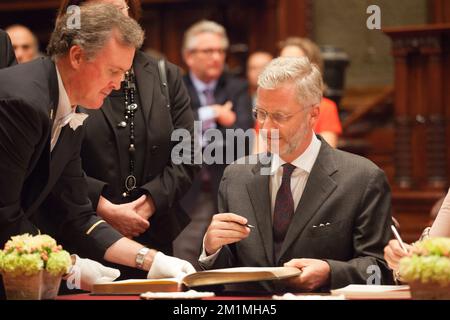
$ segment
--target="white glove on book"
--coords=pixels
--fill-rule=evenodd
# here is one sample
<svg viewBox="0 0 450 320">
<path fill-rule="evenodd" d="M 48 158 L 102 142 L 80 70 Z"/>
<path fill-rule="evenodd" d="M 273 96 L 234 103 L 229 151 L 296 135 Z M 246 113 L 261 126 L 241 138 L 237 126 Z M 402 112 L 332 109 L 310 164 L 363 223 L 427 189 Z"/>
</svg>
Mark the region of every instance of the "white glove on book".
<svg viewBox="0 0 450 320">
<path fill-rule="evenodd" d="M 98 283 L 110 282 L 116 280 L 120 275 L 120 270 L 106 267 L 99 263 L 93 260 L 80 258 L 77 254 L 72 256 L 76 259 L 71 269 L 68 276 L 66 277 L 68 289 L 80 289 L 88 291 L 92 291 L 93 284 Z"/>
<path fill-rule="evenodd" d="M 154 257 L 153 262 L 148 273 L 147 277 L 148 279 L 155 278 L 175 278 L 182 279 L 185 275 L 196 272 L 195 268 L 187 261 L 174 257 L 165 255 L 161 252 L 157 252 Z"/>
</svg>

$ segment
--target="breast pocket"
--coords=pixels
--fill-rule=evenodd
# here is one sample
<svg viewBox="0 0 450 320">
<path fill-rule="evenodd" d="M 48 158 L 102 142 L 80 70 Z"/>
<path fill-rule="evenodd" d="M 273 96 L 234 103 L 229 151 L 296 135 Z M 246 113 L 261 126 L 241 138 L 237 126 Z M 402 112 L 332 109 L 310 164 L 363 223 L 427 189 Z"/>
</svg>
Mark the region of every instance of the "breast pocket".
<svg viewBox="0 0 450 320">
<path fill-rule="evenodd" d="M 343 236 L 350 232 L 350 219 L 345 219 L 338 221 L 334 222 L 330 222 L 324 221 L 326 222 L 313 223 L 309 225 L 305 237 L 310 238 L 335 237 Z"/>
</svg>

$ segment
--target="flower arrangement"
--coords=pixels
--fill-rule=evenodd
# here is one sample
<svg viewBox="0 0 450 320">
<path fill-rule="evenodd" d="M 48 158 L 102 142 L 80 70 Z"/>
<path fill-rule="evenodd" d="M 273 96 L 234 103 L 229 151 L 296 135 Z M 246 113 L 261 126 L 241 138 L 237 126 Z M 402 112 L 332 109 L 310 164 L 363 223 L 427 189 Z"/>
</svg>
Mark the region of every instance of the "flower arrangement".
<svg viewBox="0 0 450 320">
<path fill-rule="evenodd" d="M 450 238 L 437 237 L 435 238 L 429 238 L 414 245 L 413 254 L 400 260 L 399 268 L 399 272 L 403 281 L 410 284 L 412 296 L 414 297 L 430 299 L 450 298 Z"/>
<path fill-rule="evenodd" d="M 17 276 L 22 275 L 30 276 L 39 273 L 42 269 L 55 276 L 62 275 L 67 273 L 72 263 L 69 253 L 56 243 L 54 239 L 47 235 L 42 235 L 32 236 L 28 234 L 12 237 L 5 245 L 4 250 L 0 250 L 0 272 L 7 273 Z"/>
</svg>

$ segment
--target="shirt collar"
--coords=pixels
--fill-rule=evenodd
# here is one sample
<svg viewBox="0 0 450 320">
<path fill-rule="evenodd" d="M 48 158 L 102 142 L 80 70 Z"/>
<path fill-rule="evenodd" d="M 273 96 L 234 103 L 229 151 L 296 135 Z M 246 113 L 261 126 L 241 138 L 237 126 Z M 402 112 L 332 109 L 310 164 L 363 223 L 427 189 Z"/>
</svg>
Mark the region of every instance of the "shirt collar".
<svg viewBox="0 0 450 320">
<path fill-rule="evenodd" d="M 301 169 L 309 174 L 310 173 L 319 153 L 321 145 L 321 141 L 317 137 L 313 133 L 311 141 L 309 145 L 303 153 L 297 158 L 290 163 L 297 168 Z M 277 154 L 273 154 L 273 158 L 271 164 L 271 175 L 275 174 L 280 168 L 283 164 L 287 163 Z"/>
<path fill-rule="evenodd" d="M 57 66 L 56 67 L 57 76 L 58 80 L 59 96 L 58 106 L 56 114 L 55 121 L 57 121 L 65 117 L 71 113 L 75 113 L 75 108 L 72 108 L 67 92 L 62 81 L 62 79 Z"/>
<path fill-rule="evenodd" d="M 203 94 L 204 91 L 207 90 L 212 90 L 214 91 L 217 85 L 218 81 L 219 80 L 214 80 L 208 83 L 206 83 L 202 81 L 198 78 L 191 72 L 190 71 L 189 75 L 194 86 L 197 92 Z"/>
</svg>

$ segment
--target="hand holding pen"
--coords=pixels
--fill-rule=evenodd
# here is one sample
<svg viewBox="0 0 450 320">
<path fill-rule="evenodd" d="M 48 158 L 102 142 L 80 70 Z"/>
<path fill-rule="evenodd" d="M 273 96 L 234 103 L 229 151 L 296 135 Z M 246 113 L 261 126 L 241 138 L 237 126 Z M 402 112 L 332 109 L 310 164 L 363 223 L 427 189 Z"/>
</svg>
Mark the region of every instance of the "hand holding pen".
<svg viewBox="0 0 450 320">
<path fill-rule="evenodd" d="M 212 220 L 206 232 L 204 239 L 204 247 L 207 254 L 212 255 L 225 245 L 241 241 L 250 235 L 251 230 L 255 228 L 254 225 L 248 223 L 248 219 L 233 213 L 220 213 L 213 216 Z"/>
<path fill-rule="evenodd" d="M 402 258 L 411 254 L 412 250 L 412 246 L 406 243 L 401 239 L 400 235 L 395 227 L 391 226 L 392 231 L 396 239 L 390 240 L 388 245 L 384 249 L 384 257 L 387 262 L 389 267 L 393 270 L 397 270 L 398 268 L 399 262 Z"/>
</svg>

